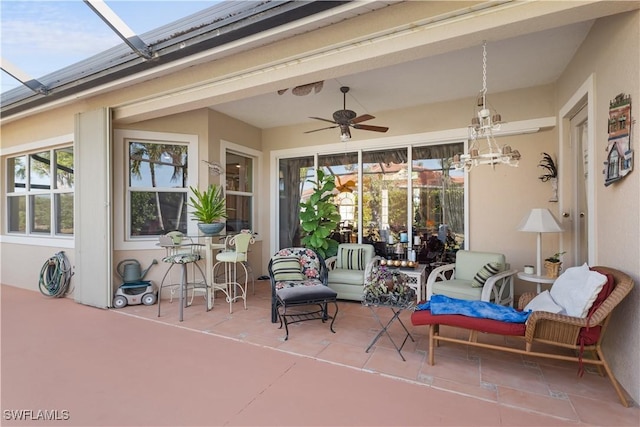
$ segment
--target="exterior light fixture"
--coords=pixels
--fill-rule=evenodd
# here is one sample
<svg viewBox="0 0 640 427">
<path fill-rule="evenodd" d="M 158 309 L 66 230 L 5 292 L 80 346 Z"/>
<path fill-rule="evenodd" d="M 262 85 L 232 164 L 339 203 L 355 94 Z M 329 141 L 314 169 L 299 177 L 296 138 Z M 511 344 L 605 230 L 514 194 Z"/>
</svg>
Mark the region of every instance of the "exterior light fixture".
<svg viewBox="0 0 640 427">
<path fill-rule="evenodd" d="M 493 132 L 499 131 L 502 123 L 501 115 L 494 111 L 493 113 L 488 107 L 486 96 L 487 92 L 486 77 L 487 62 L 486 45 L 486 40 L 483 44 L 483 87 L 477 98 L 477 106 L 476 117 L 472 118 L 471 125 L 468 126 L 470 143 L 469 149 L 467 154 L 456 154 L 453 158 L 452 164 L 454 168 L 459 170 L 463 169 L 470 170 L 474 167 L 480 165 L 487 165 L 506 164 L 510 166 L 517 166 L 521 156 L 518 150 L 513 150 L 507 145 L 499 147 L 494 137 Z"/>
</svg>

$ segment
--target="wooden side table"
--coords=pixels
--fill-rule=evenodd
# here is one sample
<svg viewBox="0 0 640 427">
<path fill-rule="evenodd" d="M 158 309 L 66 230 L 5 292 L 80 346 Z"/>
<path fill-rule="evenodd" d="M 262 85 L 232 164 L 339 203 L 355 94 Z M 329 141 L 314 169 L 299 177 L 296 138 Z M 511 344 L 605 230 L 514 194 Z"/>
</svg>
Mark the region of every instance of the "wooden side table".
<svg viewBox="0 0 640 427">
<path fill-rule="evenodd" d="M 540 276 L 533 274 L 529 274 L 522 272 L 518 272 L 517 277 L 522 280 L 530 282 L 533 282 L 537 284 L 537 293 L 539 294 L 541 291 L 541 284 L 548 284 L 552 285 L 557 278 L 553 278 L 545 276 Z"/>
</svg>

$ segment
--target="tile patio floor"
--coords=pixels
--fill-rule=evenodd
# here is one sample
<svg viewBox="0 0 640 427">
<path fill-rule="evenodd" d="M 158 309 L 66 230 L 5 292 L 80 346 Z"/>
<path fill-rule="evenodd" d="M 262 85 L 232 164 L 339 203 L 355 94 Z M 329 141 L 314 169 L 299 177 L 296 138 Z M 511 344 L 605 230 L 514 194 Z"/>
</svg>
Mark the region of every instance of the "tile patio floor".
<svg viewBox="0 0 640 427">
<path fill-rule="evenodd" d="M 232 315 L 222 298 L 218 298 L 213 310 L 206 312 L 202 296 L 186 309 L 183 323 L 178 321 L 178 302 L 162 301 L 162 316 L 157 318 L 157 306 L 132 305 L 119 310 L 101 310 L 77 304 L 70 299 L 50 300 L 35 292 L 2 285 L 2 425 L 50 425 L 42 421 L 17 421 L 7 416 L 7 410 L 69 410 L 70 420 L 50 422 L 54 425 L 423 425 L 640 426 L 640 408 L 623 408 L 608 380 L 590 370 L 580 379 L 575 364 L 519 356 L 445 343 L 437 349 L 435 366 L 426 364 L 427 328 L 411 327 L 408 311 L 401 316 L 416 342 L 406 342 L 403 361 L 384 335 L 368 353 L 364 351 L 380 328 L 368 307 L 341 300 L 333 334 L 326 323 L 314 321 L 291 325 L 289 340 L 284 342 L 284 330 L 270 322 L 270 290 L 268 281 L 255 281 L 256 294 L 249 293 L 247 310 L 235 302 Z M 397 343 L 405 336 L 398 323 L 390 331 Z M 484 335 L 478 339 L 499 340 L 503 337 Z M 380 318 L 387 319 L 391 312 L 380 309 Z M 462 333 L 458 330 L 442 328 L 442 333 Z"/>
</svg>

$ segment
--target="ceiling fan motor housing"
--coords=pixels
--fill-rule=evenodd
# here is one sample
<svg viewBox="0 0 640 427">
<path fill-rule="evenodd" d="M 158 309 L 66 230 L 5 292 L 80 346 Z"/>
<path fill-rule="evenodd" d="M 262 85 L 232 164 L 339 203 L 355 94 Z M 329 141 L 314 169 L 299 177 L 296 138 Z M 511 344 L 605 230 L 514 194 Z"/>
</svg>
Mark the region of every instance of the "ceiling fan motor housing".
<svg viewBox="0 0 640 427">
<path fill-rule="evenodd" d="M 334 112 L 333 114 L 333 118 L 335 122 L 340 123 L 347 123 L 353 119 L 357 116 L 355 112 L 351 110 L 345 110 L 347 109 L 343 110 L 339 110 Z"/>
</svg>

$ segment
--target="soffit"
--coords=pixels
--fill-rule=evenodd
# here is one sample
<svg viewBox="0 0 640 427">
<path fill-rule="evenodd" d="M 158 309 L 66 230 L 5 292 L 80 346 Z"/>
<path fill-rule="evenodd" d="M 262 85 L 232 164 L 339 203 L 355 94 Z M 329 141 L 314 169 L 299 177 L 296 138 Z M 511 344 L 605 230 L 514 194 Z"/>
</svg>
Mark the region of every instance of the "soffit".
<svg viewBox="0 0 640 427">
<path fill-rule="evenodd" d="M 410 2 L 396 5 L 315 31 L 319 34 L 329 29 L 338 34 L 351 34 L 348 29 L 341 32 L 340 28 L 362 19 L 380 19 L 379 30 L 315 50 L 307 51 L 295 57 L 282 57 L 260 67 L 244 68 L 211 80 L 119 106 L 115 112 L 117 120 L 129 123 L 198 108 L 209 107 L 260 128 L 268 128 L 312 121 L 307 116 L 325 116 L 342 107 L 342 98 L 338 89 L 342 84 L 352 87 L 350 103 L 359 114 L 372 113 L 444 100 L 474 96 L 481 87 L 481 44 L 484 39 L 489 41 L 489 91 L 496 92 L 550 83 L 556 80 L 586 36 L 594 18 L 620 10 L 616 8 L 589 7 L 571 2 L 537 2 L 479 3 L 436 16 L 403 21 L 403 25 L 384 27 L 384 17 L 397 11 L 409 10 L 422 2 Z M 279 96 L 277 90 L 324 79 L 325 87 L 320 93 L 305 97 Z"/>
</svg>

